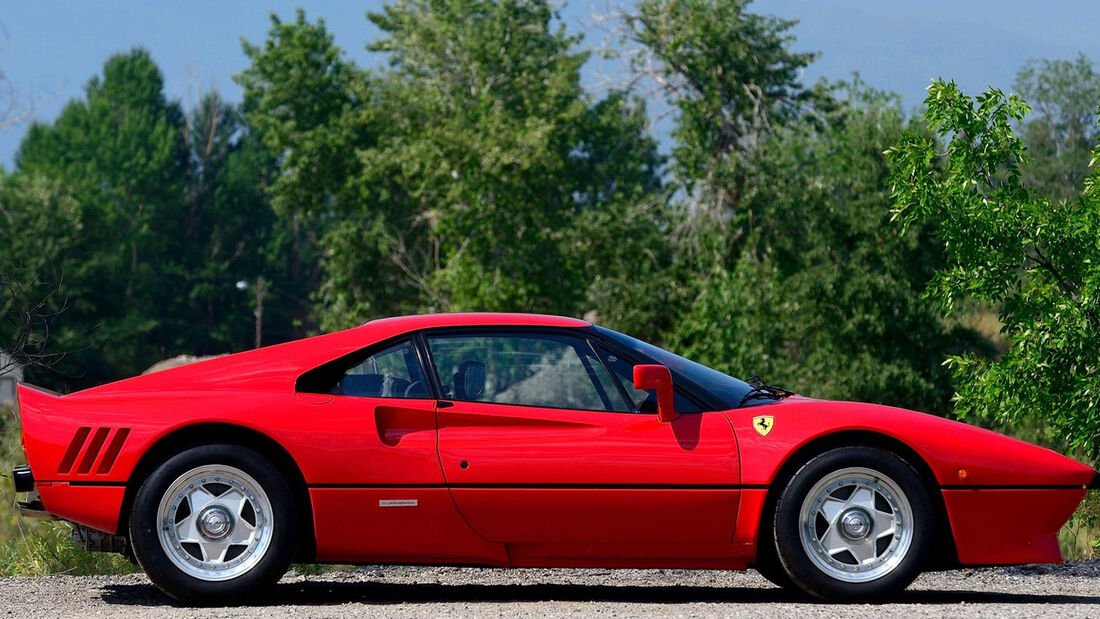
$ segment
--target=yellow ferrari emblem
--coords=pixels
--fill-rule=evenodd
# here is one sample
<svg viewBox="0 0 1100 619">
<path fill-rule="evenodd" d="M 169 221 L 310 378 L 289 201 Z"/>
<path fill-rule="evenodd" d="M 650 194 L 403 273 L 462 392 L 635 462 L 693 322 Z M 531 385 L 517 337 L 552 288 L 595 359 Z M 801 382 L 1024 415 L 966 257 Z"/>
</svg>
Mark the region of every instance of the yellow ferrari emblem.
<svg viewBox="0 0 1100 619">
<path fill-rule="evenodd" d="M 754 428 L 761 436 L 767 436 L 774 426 L 774 416 L 757 416 L 752 419 Z"/>
</svg>

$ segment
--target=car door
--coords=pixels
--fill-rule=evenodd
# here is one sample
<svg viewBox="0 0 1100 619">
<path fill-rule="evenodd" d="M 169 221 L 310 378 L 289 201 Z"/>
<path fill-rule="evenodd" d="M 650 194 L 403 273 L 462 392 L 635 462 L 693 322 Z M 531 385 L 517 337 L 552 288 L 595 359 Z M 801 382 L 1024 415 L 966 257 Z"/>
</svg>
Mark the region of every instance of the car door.
<svg viewBox="0 0 1100 619">
<path fill-rule="evenodd" d="M 476 560 L 501 563 L 501 550 L 474 535 L 457 511 L 443 478 L 438 461 L 435 400 L 424 374 L 417 347 L 409 337 L 373 346 L 315 369 L 299 379 L 298 398 L 312 403 L 309 412 L 314 423 L 308 448 L 322 454 L 310 460 L 320 464 L 311 470 L 310 489 L 318 558 L 338 562 L 404 561 L 457 562 Z"/>
<path fill-rule="evenodd" d="M 661 423 L 654 413 L 637 412 L 608 366 L 609 360 L 582 331 L 484 331 L 474 332 L 432 332 L 425 337 L 442 396 L 438 410 L 440 464 L 457 506 L 471 527 L 487 540 L 512 544 L 542 544 L 544 553 L 555 553 L 544 545 L 559 545 L 565 553 L 599 554 L 598 545 L 658 545 L 675 554 L 674 544 L 730 542 L 737 511 L 739 471 L 735 436 L 727 419 L 718 412 L 688 412 L 672 423 Z"/>
</svg>

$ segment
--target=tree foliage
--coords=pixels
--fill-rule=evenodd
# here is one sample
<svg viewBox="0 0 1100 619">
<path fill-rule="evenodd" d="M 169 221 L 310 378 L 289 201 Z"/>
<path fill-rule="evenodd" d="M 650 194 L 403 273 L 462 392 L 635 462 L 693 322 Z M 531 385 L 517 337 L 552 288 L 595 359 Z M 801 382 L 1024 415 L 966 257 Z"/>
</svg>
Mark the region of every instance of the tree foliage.
<svg viewBox="0 0 1100 619">
<path fill-rule="evenodd" d="M 902 238 L 890 233 L 886 162 L 882 152 L 898 139 L 907 125 L 898 100 L 856 83 L 836 85 L 830 106 L 776 131 L 753 158 L 741 215 L 733 218 L 734 225 L 704 276 L 693 306 L 681 321 L 677 336 L 683 350 L 735 375 L 751 376 L 754 372 L 817 397 L 862 399 L 946 413 L 952 393 L 949 374 L 940 366 L 946 351 L 981 347 L 981 339 L 964 329 L 948 327 L 939 317 L 935 305 L 920 296 L 925 283 L 943 255 L 928 227 L 914 227 Z"/>
<path fill-rule="evenodd" d="M 1023 119 L 1019 135 L 1028 149 L 1032 162 L 1021 171 L 1021 179 L 1025 184 L 1038 190 L 1041 195 L 1056 200 L 1071 199 L 1080 193 L 1082 181 L 1089 172 L 1091 152 L 1100 135 L 1095 122 L 1096 107 L 1100 102 L 1100 76 L 1094 69 L 1093 63 L 1082 54 L 1073 60 L 1032 59 L 1017 74 L 1014 89 L 1026 100 L 1031 102 L 1031 113 Z"/>
<path fill-rule="evenodd" d="M 384 34 L 371 48 L 389 58 L 387 70 L 363 71 L 346 63 L 321 22 L 311 25 L 300 11 L 293 25 L 275 21 L 264 47 L 246 46 L 254 65 L 242 75 L 249 118 L 276 140 L 285 182 L 272 189 L 276 205 L 290 201 L 292 184 L 307 196 L 312 218 L 326 221 L 322 240 L 324 273 L 316 308 L 325 327 L 347 326 L 375 316 L 419 310 L 515 310 L 580 313 L 586 309 L 586 282 L 599 277 L 581 228 L 617 208 L 625 213 L 658 184 L 655 142 L 644 134 L 644 110 L 620 92 L 595 101 L 580 85 L 580 69 L 587 55 L 575 50 L 576 39 L 553 25 L 554 13 L 548 2 L 488 1 L 438 2 L 417 0 L 395 3 L 369 16 Z M 322 84 L 319 116 L 311 104 L 279 93 L 297 93 L 299 83 Z M 341 161 L 314 177 L 302 173 L 296 161 L 318 162 L 317 151 Z M 290 64 L 299 71 L 281 71 Z"/>
<path fill-rule="evenodd" d="M 8 364 L 18 363 L 32 371 L 45 372 L 61 361 L 67 348 L 72 346 L 71 329 L 61 317 L 69 307 L 62 265 L 66 263 L 66 255 L 80 242 L 81 226 L 76 203 L 57 182 L 38 176 L 7 175 L 0 177 L 0 350 L 7 352 L 7 361 L 0 361 L 0 375 L 9 369 Z"/>
<path fill-rule="evenodd" d="M 920 291 L 943 254 L 928 228 L 914 230 L 903 239 L 889 233 L 889 200 L 883 151 L 899 137 L 908 123 L 897 98 L 871 90 L 858 81 L 804 87 L 798 76 L 816 55 L 793 51 L 790 30 L 795 22 L 749 12 L 747 2 L 712 2 L 708 0 L 647 0 L 626 16 L 629 38 L 642 47 L 634 61 L 635 70 L 659 86 L 676 110 L 672 173 L 684 191 L 673 199 L 683 201 L 678 250 L 690 267 L 680 274 L 687 288 L 668 337 L 674 347 L 703 362 L 744 377 L 756 373 L 814 396 L 864 399 L 941 412 L 949 409 L 950 376 L 941 366 L 944 351 L 980 346 L 979 338 L 962 329 L 949 328 Z"/>
<path fill-rule="evenodd" d="M 52 386 L 74 388 L 140 372 L 157 360 L 180 353 L 207 354 L 242 348 L 249 342 L 250 299 L 235 289 L 235 281 L 287 268 L 277 246 L 284 238 L 262 190 L 271 169 L 271 159 L 242 123 L 235 107 L 210 94 L 189 114 L 163 95 L 163 76 L 146 51 L 138 49 L 109 58 L 102 73 L 88 82 L 84 99 L 71 101 L 53 124 L 35 123 L 24 138 L 17 159 L 17 173 L 8 179 L 10 232 L 31 239 L 34 246 L 12 245 L 9 264 L 32 260 L 40 263 L 25 272 L 35 280 L 61 283 L 57 297 L 67 303 L 62 327 L 53 331 L 54 347 L 67 355 L 56 369 L 61 376 L 34 377 Z M 41 203 L 54 204 L 59 199 L 66 205 L 63 216 L 46 215 Z M 274 303 L 275 325 L 289 323 L 291 312 Z M 282 327 L 283 337 L 295 334 L 292 328 Z"/>
<path fill-rule="evenodd" d="M 1096 306 L 1100 274 L 1095 267 L 1100 259 L 1100 176 L 1089 174 L 1079 195 L 1067 200 L 1050 200 L 1022 181 L 1029 162 L 1026 148 L 1012 127 L 1031 111 L 1021 98 L 992 89 L 974 98 L 964 95 L 953 82 L 935 81 L 929 89 L 927 120 L 947 145 L 944 150 L 930 137 L 907 135 L 890 152 L 895 209 L 903 224 L 933 223 L 947 250 L 947 262 L 932 280 L 927 292 L 950 313 L 963 298 L 978 298 L 999 307 L 1004 336 L 1012 346 L 998 361 L 967 354 L 950 357 L 956 380 L 958 412 L 965 416 L 990 418 L 1015 425 L 1033 419 L 1064 445 L 1095 459 L 1100 453 L 1100 371 L 1100 318 Z"/>
<path fill-rule="evenodd" d="M 673 155 L 676 174 L 693 189 L 699 181 L 699 206 L 721 216 L 726 209 L 738 210 L 747 180 L 746 159 L 775 129 L 797 119 L 814 95 L 799 83 L 800 72 L 815 59 L 816 53 L 796 53 L 789 48 L 794 38 L 789 32 L 795 21 L 747 12 L 748 0 L 645 0 L 638 3 L 637 11 L 624 16 L 630 39 L 642 47 L 633 67 L 641 74 L 655 81 L 677 110 Z"/>
</svg>

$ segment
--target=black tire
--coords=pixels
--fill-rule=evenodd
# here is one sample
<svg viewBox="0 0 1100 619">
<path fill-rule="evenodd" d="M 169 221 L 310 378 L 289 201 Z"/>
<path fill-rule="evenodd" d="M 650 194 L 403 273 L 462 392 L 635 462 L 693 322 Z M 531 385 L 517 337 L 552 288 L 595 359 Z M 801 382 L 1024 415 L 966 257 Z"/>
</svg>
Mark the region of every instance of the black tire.
<svg viewBox="0 0 1100 619">
<path fill-rule="evenodd" d="M 131 546 L 138 563 L 157 587 L 173 598 L 190 604 L 211 605 L 247 600 L 275 583 L 286 571 L 295 553 L 300 530 L 300 518 L 292 488 L 275 464 L 255 450 L 237 445 L 214 444 L 189 448 L 166 460 L 143 482 L 135 496 L 129 524 Z M 210 580 L 187 573 L 176 563 L 185 561 L 181 550 L 172 558 L 162 541 L 160 516 L 163 498 L 171 511 L 174 498 L 165 494 L 193 486 L 172 487 L 196 471 L 231 471 L 235 469 L 248 475 L 240 493 L 240 509 L 225 535 L 232 535 L 245 521 L 248 530 L 241 529 L 242 534 L 254 535 L 252 542 L 232 546 L 220 556 L 230 563 L 230 553 L 243 546 L 238 556 L 247 556 L 240 566 L 222 565 L 213 569 L 222 567 L 247 570 L 226 580 Z M 203 479 L 202 489 L 211 489 L 212 495 L 228 485 L 226 497 L 233 496 L 233 486 Z M 187 504 L 168 513 L 183 513 L 186 521 L 192 500 L 188 495 Z M 217 579 L 219 573 L 199 566 L 194 569 Z M 266 515 L 258 498 L 264 494 L 271 513 Z M 250 501 L 246 496 L 251 486 L 253 481 L 259 488 Z M 195 558 L 204 561 L 207 552 L 204 547 Z M 217 508 L 217 497 L 207 505 Z M 196 534 L 205 535 L 196 523 Z M 204 566 L 208 567 L 222 562 L 216 560 Z M 185 541 L 176 547 L 189 546 Z M 218 524 L 216 517 L 208 522 Z M 228 544 L 231 538 L 227 537 L 222 541 Z"/>
<path fill-rule="evenodd" d="M 772 560 L 763 560 L 758 558 L 757 562 L 752 566 L 758 573 L 767 580 L 778 587 L 787 590 L 801 591 L 795 584 L 783 568 L 778 559 Z M 772 540 L 768 540 L 764 543 L 771 544 Z"/>
<path fill-rule="evenodd" d="M 774 537 L 770 529 L 762 531 L 758 540 L 756 560 L 752 567 L 763 577 L 776 586 L 786 590 L 800 591 L 783 567 L 777 555 Z"/>
<path fill-rule="evenodd" d="M 919 474 L 908 462 L 885 450 L 871 447 L 847 447 L 830 450 L 813 458 L 799 469 L 781 491 L 774 514 L 775 546 L 780 565 L 794 585 L 812 596 L 827 600 L 873 600 L 891 596 L 905 589 L 919 574 L 931 554 L 936 528 L 933 504 Z M 850 528 L 828 523 L 823 505 L 833 505 L 834 523 L 849 522 Z M 804 509 L 813 523 L 802 528 Z M 835 548 L 853 547 L 853 551 L 834 554 Z M 855 555 L 868 552 L 863 564 Z M 865 500 L 869 497 L 872 512 L 867 511 Z M 911 515 L 906 517 L 905 502 Z"/>
</svg>

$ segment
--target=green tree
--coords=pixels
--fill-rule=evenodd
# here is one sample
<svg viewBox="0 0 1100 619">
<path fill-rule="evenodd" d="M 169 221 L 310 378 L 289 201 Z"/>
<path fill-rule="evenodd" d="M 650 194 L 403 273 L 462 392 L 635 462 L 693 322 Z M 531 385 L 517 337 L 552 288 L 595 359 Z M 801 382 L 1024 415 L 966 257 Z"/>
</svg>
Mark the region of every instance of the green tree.
<svg viewBox="0 0 1100 619">
<path fill-rule="evenodd" d="M 634 63 L 635 70 L 655 81 L 677 109 L 673 169 L 696 198 L 696 205 L 719 217 L 740 209 L 748 175 L 746 159 L 778 128 L 799 117 L 804 108 L 815 96 L 798 82 L 800 72 L 817 57 L 814 53 L 796 53 L 789 48 L 794 36 L 788 32 L 796 21 L 747 12 L 751 0 L 642 0 L 634 13 L 623 15 L 629 38 L 642 48 Z"/>
<path fill-rule="evenodd" d="M 1032 113 L 1025 117 L 1020 131 L 1022 140 L 1027 147 L 1031 162 L 1022 172 L 1022 183 L 1038 190 L 1041 194 L 1055 200 L 1071 199 L 1080 192 L 1082 181 L 1088 173 L 1091 151 L 1100 134 L 1094 121 L 1096 105 L 1100 100 L 1100 74 L 1096 73 L 1092 62 L 1082 54 L 1073 60 L 1031 60 L 1017 73 L 1014 89 L 1031 105 Z"/>
<path fill-rule="evenodd" d="M 299 285 L 288 274 L 294 262 L 286 250 L 289 226 L 275 216 L 263 190 L 275 170 L 274 159 L 240 118 L 238 110 L 211 93 L 190 113 L 164 95 L 161 73 L 146 51 L 138 49 L 107 59 L 103 73 L 88 82 L 85 99 L 71 101 L 53 124 L 35 123 L 22 142 L 12 183 L 16 188 L 45 179 L 75 205 L 68 219 L 56 222 L 80 231 L 50 265 L 38 264 L 25 273 L 30 280 L 63 282 L 58 297 L 66 299 L 66 311 L 54 333 L 56 344 L 68 353 L 56 367 L 58 375 L 35 378 L 60 389 L 78 388 L 139 373 L 157 360 L 180 354 L 210 354 L 238 350 L 251 344 L 251 298 L 234 288 L 235 281 L 263 275 L 295 291 Z M 295 336 L 305 307 L 291 295 L 270 296 L 268 324 L 281 340 Z"/>
<path fill-rule="evenodd" d="M 185 207 L 176 219 L 163 221 L 157 233 L 172 253 L 173 260 L 161 264 L 160 277 L 170 294 L 162 316 L 163 334 L 170 350 L 202 354 L 215 354 L 250 347 L 253 343 L 253 296 L 236 289 L 236 281 L 266 279 L 264 333 L 267 344 L 299 336 L 309 319 L 308 288 L 312 255 L 295 253 L 293 219 L 278 217 L 264 192 L 274 175 L 275 161 L 252 129 L 245 124 L 238 106 L 224 102 L 217 93 L 210 93 L 188 114 L 185 139 L 188 149 L 188 166 L 185 190 Z"/>
<path fill-rule="evenodd" d="M 250 121 L 262 130 L 289 181 L 274 187 L 276 205 L 299 193 L 311 220 L 323 222 L 323 277 L 318 296 L 318 312 L 325 328 L 342 326 L 380 315 L 422 310 L 519 310 L 580 313 L 600 295 L 585 292 L 604 264 L 594 259 L 582 228 L 609 210 L 648 213 L 634 206 L 658 186 L 656 145 L 645 133 L 644 109 L 620 92 L 595 101 L 580 86 L 580 68 L 588 55 L 575 51 L 577 40 L 553 25 L 554 13 L 547 2 L 436 1 L 397 2 L 369 16 L 385 35 L 370 46 L 390 59 L 387 70 L 366 72 L 347 63 L 320 22 L 311 25 L 300 12 L 293 24 L 275 20 L 265 46 L 245 46 L 253 65 L 241 75 Z M 315 177 L 304 174 L 302 165 L 318 157 L 333 164 Z M 304 85 L 320 93 L 317 106 L 299 96 Z M 617 278 L 626 268 L 610 267 Z"/>
<path fill-rule="evenodd" d="M 971 334 L 944 326 L 932 304 L 920 298 L 921 287 L 943 255 L 926 228 L 901 239 L 885 233 L 890 217 L 884 149 L 896 141 L 907 123 L 898 100 L 855 83 L 802 87 L 797 76 L 816 54 L 793 52 L 790 31 L 795 22 L 748 12 L 748 2 L 714 2 L 707 0 L 649 0 L 625 17 L 630 38 L 642 47 L 634 68 L 664 89 L 676 111 L 672 168 L 687 215 L 678 225 L 680 263 L 693 265 L 682 273 L 681 313 L 668 338 L 674 346 L 701 361 L 743 377 L 759 371 L 772 380 L 818 397 L 865 399 L 943 413 L 949 409 L 950 376 L 940 365 L 945 351 L 976 344 Z"/>
<path fill-rule="evenodd" d="M 78 205 L 57 183 L 43 177 L 20 175 L 0 176 L 0 349 L 12 355 L 14 361 L 26 366 L 29 377 L 42 376 L 63 359 L 64 353 L 81 345 L 77 332 L 60 317 L 68 307 L 66 268 L 74 267 L 69 254 L 79 245 L 82 229 Z"/>
<path fill-rule="evenodd" d="M 907 124 L 898 99 L 856 84 L 838 84 L 831 108 L 780 129 L 754 156 L 743 204 L 753 215 L 751 227 L 733 232 L 742 238 L 734 254 L 710 266 L 690 312 L 683 318 L 678 335 L 686 351 L 736 375 L 747 376 L 755 372 L 818 397 L 868 400 L 941 413 L 950 411 L 951 383 L 941 359 L 949 351 L 982 346 L 980 339 L 965 329 L 948 327 L 940 319 L 935 304 L 922 298 L 922 288 L 943 256 L 927 225 L 914 227 L 902 238 L 890 233 L 888 170 L 883 151 L 900 137 Z"/>
<path fill-rule="evenodd" d="M 274 210 L 292 226 L 291 252 L 303 257 L 303 274 L 314 288 L 319 282 L 315 247 L 336 214 L 356 207 L 343 201 L 350 197 L 344 186 L 359 173 L 361 166 L 356 150 L 371 145 L 378 131 L 364 122 L 359 112 L 371 97 L 367 75 L 342 57 L 343 53 L 326 29 L 323 20 L 311 25 L 300 8 L 293 22 L 284 23 L 274 14 L 268 36 L 262 47 L 242 41 L 243 50 L 252 64 L 235 78 L 244 88 L 243 114 L 248 125 L 270 152 L 276 155 L 277 171 L 268 191 Z"/>
<path fill-rule="evenodd" d="M 929 283 L 928 292 L 949 313 L 967 298 L 983 300 L 999 308 L 1004 336 L 1012 346 L 996 361 L 967 353 L 948 358 L 955 375 L 958 414 L 1017 425 L 1026 421 L 1044 429 L 1059 445 L 1093 458 L 1100 456 L 1100 370 L 1100 319 L 1096 306 L 1100 277 L 1096 265 L 1100 263 L 1100 179 L 1094 170 L 1085 180 L 1082 193 L 1067 200 L 1052 201 L 1022 181 L 1029 162 L 1025 146 L 1012 127 L 1030 112 L 1024 100 L 992 89 L 973 99 L 963 94 L 954 84 L 936 80 L 929 89 L 927 119 L 946 144 L 946 150 L 930 137 L 908 134 L 890 152 L 895 210 L 903 224 L 933 223 L 947 250 L 947 262 Z"/>
<path fill-rule="evenodd" d="M 173 219 L 183 204 L 186 156 L 183 110 L 163 97 L 163 80 L 158 68 L 145 51 L 137 50 L 108 59 L 102 78 L 96 76 L 86 85 L 86 99 L 69 102 L 53 125 L 33 124 L 22 143 L 15 162 L 20 172 L 47 176 L 61 183 L 79 204 L 82 236 L 64 272 L 71 304 L 64 323 L 90 338 L 66 359 L 63 370 L 76 385 L 137 373 L 161 354 L 152 335 L 159 322 L 152 312 L 157 306 L 157 265 L 170 257 L 155 230 L 160 223 Z"/>
</svg>

